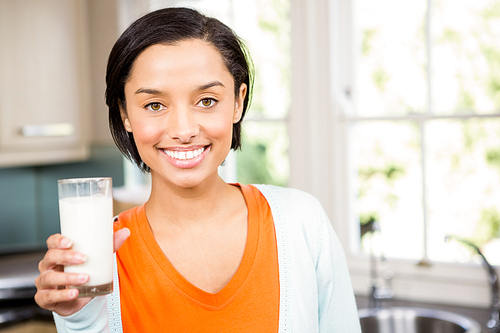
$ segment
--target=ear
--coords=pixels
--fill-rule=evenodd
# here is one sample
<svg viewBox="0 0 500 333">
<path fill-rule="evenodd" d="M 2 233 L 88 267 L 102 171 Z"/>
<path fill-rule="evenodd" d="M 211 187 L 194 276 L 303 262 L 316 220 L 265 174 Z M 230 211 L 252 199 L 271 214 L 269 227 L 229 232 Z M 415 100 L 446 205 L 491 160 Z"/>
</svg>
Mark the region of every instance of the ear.
<svg viewBox="0 0 500 333">
<path fill-rule="evenodd" d="M 122 120 L 122 122 L 126 131 L 131 133 L 132 131 L 132 127 L 131 127 L 129 119 L 126 111 L 121 107 L 120 108 L 120 113 Z"/>
<path fill-rule="evenodd" d="M 233 117 L 233 123 L 238 123 L 241 119 L 243 111 L 244 106 L 244 102 L 247 92 L 247 85 L 244 83 L 242 83 L 239 89 L 239 92 L 235 102 L 235 109 Z"/>
</svg>

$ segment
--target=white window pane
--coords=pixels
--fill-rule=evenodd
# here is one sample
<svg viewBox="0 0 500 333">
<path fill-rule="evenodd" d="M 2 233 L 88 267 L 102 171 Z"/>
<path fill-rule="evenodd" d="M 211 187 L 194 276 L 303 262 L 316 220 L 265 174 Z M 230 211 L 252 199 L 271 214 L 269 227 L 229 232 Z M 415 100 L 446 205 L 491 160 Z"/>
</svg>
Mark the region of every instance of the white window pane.
<svg viewBox="0 0 500 333">
<path fill-rule="evenodd" d="M 427 2 L 423 0 L 406 1 L 392 0 L 373 1 L 369 0 L 355 0 L 356 62 L 356 82 L 354 92 L 357 114 L 363 116 L 396 115 L 425 112 L 427 105 L 427 67 L 426 35 L 425 31 L 426 23 Z"/>
<path fill-rule="evenodd" d="M 366 222 L 370 217 L 374 217 L 380 224 L 382 238 L 380 250 L 388 257 L 396 258 L 415 259 L 422 259 L 424 242 L 423 234 L 422 186 L 421 157 L 419 145 L 420 138 L 418 126 L 410 122 L 363 122 L 357 124 L 353 129 L 351 135 L 354 145 L 354 156 L 358 179 L 358 195 L 356 206 L 361 223 Z M 368 252 L 369 248 L 369 237 L 362 237 L 361 244 L 363 251 Z"/>
<path fill-rule="evenodd" d="M 234 5 L 234 29 L 247 44 L 250 50 L 255 69 L 255 80 L 253 100 L 251 110 L 247 117 L 254 117 L 270 119 L 284 119 L 288 114 L 290 95 L 290 59 L 290 37 L 289 0 L 278 0 L 274 1 L 262 0 L 235 0 Z"/>
<path fill-rule="evenodd" d="M 286 119 L 288 112 L 290 100 L 290 37 L 289 0 L 277 0 L 273 1 L 263 0 L 233 0 L 234 16 L 234 29 L 247 44 L 251 54 L 255 71 L 255 78 L 252 102 L 243 122 L 242 150 L 237 152 L 237 173 L 239 182 L 248 184 L 262 183 L 286 186 L 289 179 L 288 136 Z M 252 121 L 252 119 L 266 119 L 266 121 Z"/>
<path fill-rule="evenodd" d="M 464 245 L 450 246 L 443 241 L 446 234 L 459 236 L 472 242 L 482 249 L 489 261 L 498 265 L 500 261 L 499 229 L 500 225 L 500 119 L 471 119 L 464 121 L 441 120 L 429 122 L 426 129 L 428 160 L 428 183 L 429 225 L 428 234 L 430 259 L 438 261 L 463 261 L 470 260 L 471 254 Z"/>
<path fill-rule="evenodd" d="M 500 15 L 498 9 L 498 1 L 480 0 L 473 1 L 465 0 L 433 0 L 432 5 L 431 28 L 432 34 L 431 40 L 432 88 L 432 105 L 433 113 L 439 114 L 466 113 L 491 113 L 500 111 Z"/>
</svg>

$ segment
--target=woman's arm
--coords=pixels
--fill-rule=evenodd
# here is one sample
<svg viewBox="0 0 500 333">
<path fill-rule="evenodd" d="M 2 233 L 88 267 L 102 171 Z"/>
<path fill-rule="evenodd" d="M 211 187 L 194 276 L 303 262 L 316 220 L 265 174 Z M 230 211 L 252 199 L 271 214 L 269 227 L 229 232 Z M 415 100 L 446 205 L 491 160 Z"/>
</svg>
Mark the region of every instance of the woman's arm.
<svg viewBox="0 0 500 333">
<path fill-rule="evenodd" d="M 320 240 L 320 250 L 317 263 L 317 276 L 318 292 L 319 314 L 319 330 L 321 333 L 328 332 L 347 332 L 354 333 L 361 332 L 360 324 L 353 290 L 343 249 L 332 227 L 325 214 L 321 225 Z"/>
<path fill-rule="evenodd" d="M 95 297 L 79 311 L 69 316 L 61 316 L 54 312 L 54 319 L 56 324 L 57 332 L 60 333 L 85 332 L 106 333 L 110 332 L 108 323 L 109 319 L 109 315 L 107 307 L 107 297 Z"/>
</svg>

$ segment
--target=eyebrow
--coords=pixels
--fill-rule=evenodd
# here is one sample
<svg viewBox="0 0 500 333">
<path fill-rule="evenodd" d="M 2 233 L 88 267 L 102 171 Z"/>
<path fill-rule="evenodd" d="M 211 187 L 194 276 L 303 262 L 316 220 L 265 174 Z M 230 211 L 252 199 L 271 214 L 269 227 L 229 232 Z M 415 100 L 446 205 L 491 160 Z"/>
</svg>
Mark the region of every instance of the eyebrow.
<svg viewBox="0 0 500 333">
<path fill-rule="evenodd" d="M 214 81 L 209 83 L 208 83 L 204 85 L 199 86 L 198 89 L 200 91 L 208 89 L 212 87 L 217 86 L 226 87 L 219 81 Z"/>
<path fill-rule="evenodd" d="M 145 88 L 140 88 L 134 93 L 137 94 L 144 93 L 153 95 L 157 95 L 161 94 L 161 91 L 155 89 Z"/>
<path fill-rule="evenodd" d="M 159 90 L 150 88 L 138 88 L 140 89 L 136 90 L 135 94 L 139 94 L 143 93 L 153 95 L 159 95 L 163 93 Z M 214 81 L 209 83 L 202 85 L 197 88 L 198 91 L 202 91 L 208 89 L 212 87 L 217 86 L 225 87 L 223 83 L 219 81 Z"/>
</svg>

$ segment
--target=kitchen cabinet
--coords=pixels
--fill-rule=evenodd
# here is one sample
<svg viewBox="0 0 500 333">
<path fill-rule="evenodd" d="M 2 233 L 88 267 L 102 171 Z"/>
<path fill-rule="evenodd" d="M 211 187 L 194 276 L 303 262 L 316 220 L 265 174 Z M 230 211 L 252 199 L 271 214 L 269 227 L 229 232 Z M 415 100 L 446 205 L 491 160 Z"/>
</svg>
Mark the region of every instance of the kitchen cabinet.
<svg viewBox="0 0 500 333">
<path fill-rule="evenodd" d="M 88 24 L 86 0 L 0 0 L 0 167 L 34 165 L 65 162 L 86 159 L 89 154 L 87 119 L 86 115 L 90 113 L 89 106 Z"/>
</svg>

